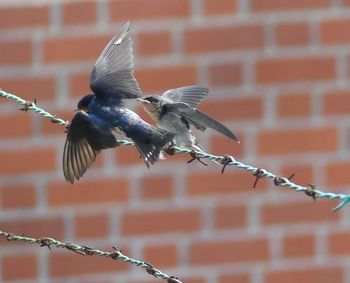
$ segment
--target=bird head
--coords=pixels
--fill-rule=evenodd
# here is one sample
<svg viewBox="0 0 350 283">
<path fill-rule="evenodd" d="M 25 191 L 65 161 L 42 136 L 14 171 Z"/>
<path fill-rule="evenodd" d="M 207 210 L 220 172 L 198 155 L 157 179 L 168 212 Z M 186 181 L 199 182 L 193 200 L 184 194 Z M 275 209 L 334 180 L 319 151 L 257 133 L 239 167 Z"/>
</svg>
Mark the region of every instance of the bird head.
<svg viewBox="0 0 350 283">
<path fill-rule="evenodd" d="M 80 110 L 85 111 L 83 112 L 88 112 L 89 105 L 91 101 L 94 96 L 93 94 L 90 94 L 85 96 L 81 99 L 80 99 L 77 105 L 77 109 L 76 107 L 75 111 Z"/>
<path fill-rule="evenodd" d="M 153 96 L 147 96 L 142 98 L 138 98 L 137 101 L 140 101 L 142 105 L 145 110 L 154 120 L 158 120 L 159 115 L 161 111 L 161 100 L 159 96 L 155 95 Z"/>
</svg>

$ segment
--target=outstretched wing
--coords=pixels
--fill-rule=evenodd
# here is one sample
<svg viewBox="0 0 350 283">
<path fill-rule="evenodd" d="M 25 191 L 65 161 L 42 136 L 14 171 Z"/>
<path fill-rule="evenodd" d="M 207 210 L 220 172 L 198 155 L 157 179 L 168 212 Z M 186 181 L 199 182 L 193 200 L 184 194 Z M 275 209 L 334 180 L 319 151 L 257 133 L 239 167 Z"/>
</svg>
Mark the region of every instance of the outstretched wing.
<svg viewBox="0 0 350 283">
<path fill-rule="evenodd" d="M 134 63 L 133 50 L 132 46 L 133 42 L 131 37 L 129 34 L 129 21 L 122 28 L 119 33 L 114 36 L 103 51 L 95 64 L 90 77 L 90 89 L 97 95 L 112 95 L 127 99 L 141 97 L 141 91 L 133 74 Z"/>
<path fill-rule="evenodd" d="M 193 85 L 195 86 L 187 86 L 174 89 L 167 90 L 167 91 L 163 93 L 162 97 L 170 102 L 175 103 L 184 103 L 188 105 L 193 108 L 197 108 L 200 102 L 208 95 L 209 91 L 207 88 L 199 86 Z"/>
<path fill-rule="evenodd" d="M 99 129 L 93 122 L 90 118 L 88 114 L 80 110 L 74 117 L 69 127 L 63 153 L 63 170 L 65 178 L 67 181 L 73 184 L 75 180 L 79 180 L 95 160 L 97 155 L 99 152 L 92 144 L 91 140 L 93 140 L 94 136 L 99 135 Z"/>
<path fill-rule="evenodd" d="M 210 128 L 220 133 L 237 142 L 239 141 L 238 137 L 230 130 L 219 122 L 205 114 L 195 109 L 194 109 L 183 103 L 179 103 L 175 104 L 166 104 L 165 106 L 166 110 L 174 112 L 178 114 L 190 124 L 194 125 L 199 130 L 203 131 L 207 128 Z"/>
</svg>

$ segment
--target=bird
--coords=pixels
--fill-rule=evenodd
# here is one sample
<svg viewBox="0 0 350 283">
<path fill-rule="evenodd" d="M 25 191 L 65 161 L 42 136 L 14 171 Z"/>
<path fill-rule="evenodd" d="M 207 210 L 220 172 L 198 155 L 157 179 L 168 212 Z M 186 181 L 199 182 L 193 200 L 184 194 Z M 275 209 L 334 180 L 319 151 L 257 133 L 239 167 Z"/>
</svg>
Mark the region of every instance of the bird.
<svg viewBox="0 0 350 283">
<path fill-rule="evenodd" d="M 203 151 L 203 147 L 199 144 L 197 139 L 191 131 L 191 126 L 194 126 L 197 130 L 205 131 L 208 127 L 224 135 L 234 141 L 239 143 L 238 137 L 230 130 L 219 122 L 196 109 L 200 103 L 209 93 L 209 89 L 201 86 L 193 85 L 191 86 L 186 86 L 168 90 L 161 95 L 151 95 L 136 99 L 141 102 L 144 109 L 156 123 L 158 127 L 165 129 L 175 134 L 175 144 L 179 147 L 197 151 Z"/>
<path fill-rule="evenodd" d="M 174 134 L 166 130 L 155 127 L 142 120 L 139 115 L 127 108 L 124 104 L 123 99 L 133 99 L 141 97 L 142 93 L 133 74 L 134 66 L 133 50 L 132 46 L 133 41 L 129 33 L 129 21 L 121 29 L 110 41 L 104 49 L 94 65 L 90 77 L 90 88 L 92 92 L 81 99 L 77 105 L 77 112 L 74 116 L 67 130 L 67 135 L 63 151 L 63 171 L 65 179 L 72 184 L 81 178 L 94 161 L 101 150 L 117 147 L 119 144 L 116 136 L 120 134 L 131 139 L 135 145 L 148 168 L 157 161 L 161 148 L 174 139 Z"/>
</svg>

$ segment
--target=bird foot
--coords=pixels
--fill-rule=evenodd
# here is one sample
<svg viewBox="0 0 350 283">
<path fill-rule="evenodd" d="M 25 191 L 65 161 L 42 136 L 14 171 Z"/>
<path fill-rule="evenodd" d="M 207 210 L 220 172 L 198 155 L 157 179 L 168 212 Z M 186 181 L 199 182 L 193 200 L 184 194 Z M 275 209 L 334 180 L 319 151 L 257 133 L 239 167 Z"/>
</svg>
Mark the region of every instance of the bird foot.
<svg viewBox="0 0 350 283">
<path fill-rule="evenodd" d="M 174 142 L 172 141 L 169 146 L 168 145 L 165 149 L 164 147 L 164 152 L 169 155 L 174 155 L 176 152 L 175 146 L 176 146 Z"/>
</svg>

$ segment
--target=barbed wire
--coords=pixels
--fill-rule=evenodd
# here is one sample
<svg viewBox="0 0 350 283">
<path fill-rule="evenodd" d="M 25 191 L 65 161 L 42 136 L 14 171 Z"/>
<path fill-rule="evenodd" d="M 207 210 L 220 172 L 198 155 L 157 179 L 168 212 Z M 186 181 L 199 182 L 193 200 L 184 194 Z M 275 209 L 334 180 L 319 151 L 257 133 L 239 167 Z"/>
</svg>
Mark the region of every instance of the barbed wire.
<svg viewBox="0 0 350 283">
<path fill-rule="evenodd" d="M 248 165 L 236 160 L 233 156 L 229 155 L 220 156 L 200 151 L 196 151 L 173 146 L 166 151 L 171 154 L 189 154 L 193 157 L 190 161 L 201 158 L 207 159 L 223 165 L 222 172 L 223 174 L 225 169 L 228 165 L 236 167 L 252 173 L 256 178 L 256 180 L 253 187 L 255 187 L 259 179 L 263 178 L 272 179 L 275 186 L 286 187 L 298 192 L 304 192 L 307 196 L 311 197 L 315 200 L 318 198 L 323 198 L 333 200 L 340 200 L 340 202 L 332 211 L 337 211 L 350 202 L 350 195 L 337 193 L 324 192 L 320 190 L 314 185 L 310 184 L 307 186 L 302 186 L 294 183 L 291 180 L 294 174 L 288 178 L 274 174 L 265 169 Z M 36 100 L 32 101 L 27 101 L 15 95 L 6 92 L 0 89 L 0 96 L 5 98 L 14 100 L 24 106 L 19 109 L 26 112 L 31 110 L 49 119 L 53 122 L 67 127 L 69 125 L 69 121 L 65 121 L 47 112 L 36 105 Z M 117 140 L 120 145 L 134 146 L 133 142 L 125 140 Z"/>
<path fill-rule="evenodd" d="M 52 246 L 63 249 L 66 249 L 81 255 L 94 256 L 99 256 L 109 258 L 113 260 L 120 260 L 137 266 L 144 269 L 148 273 L 152 275 L 157 278 L 160 278 L 167 281 L 169 283 L 183 283 L 177 277 L 168 275 L 156 268 L 151 264 L 146 262 L 137 260 L 129 257 L 125 255 L 119 250 L 115 247 L 113 247 L 114 251 L 110 252 L 100 250 L 92 247 L 80 245 L 72 243 L 67 243 L 61 242 L 52 238 L 45 237 L 37 239 L 11 233 L 0 231 L 0 237 L 1 237 L 9 241 L 19 241 L 34 244 L 40 245 L 42 247 L 47 247 L 50 251 Z"/>
</svg>

